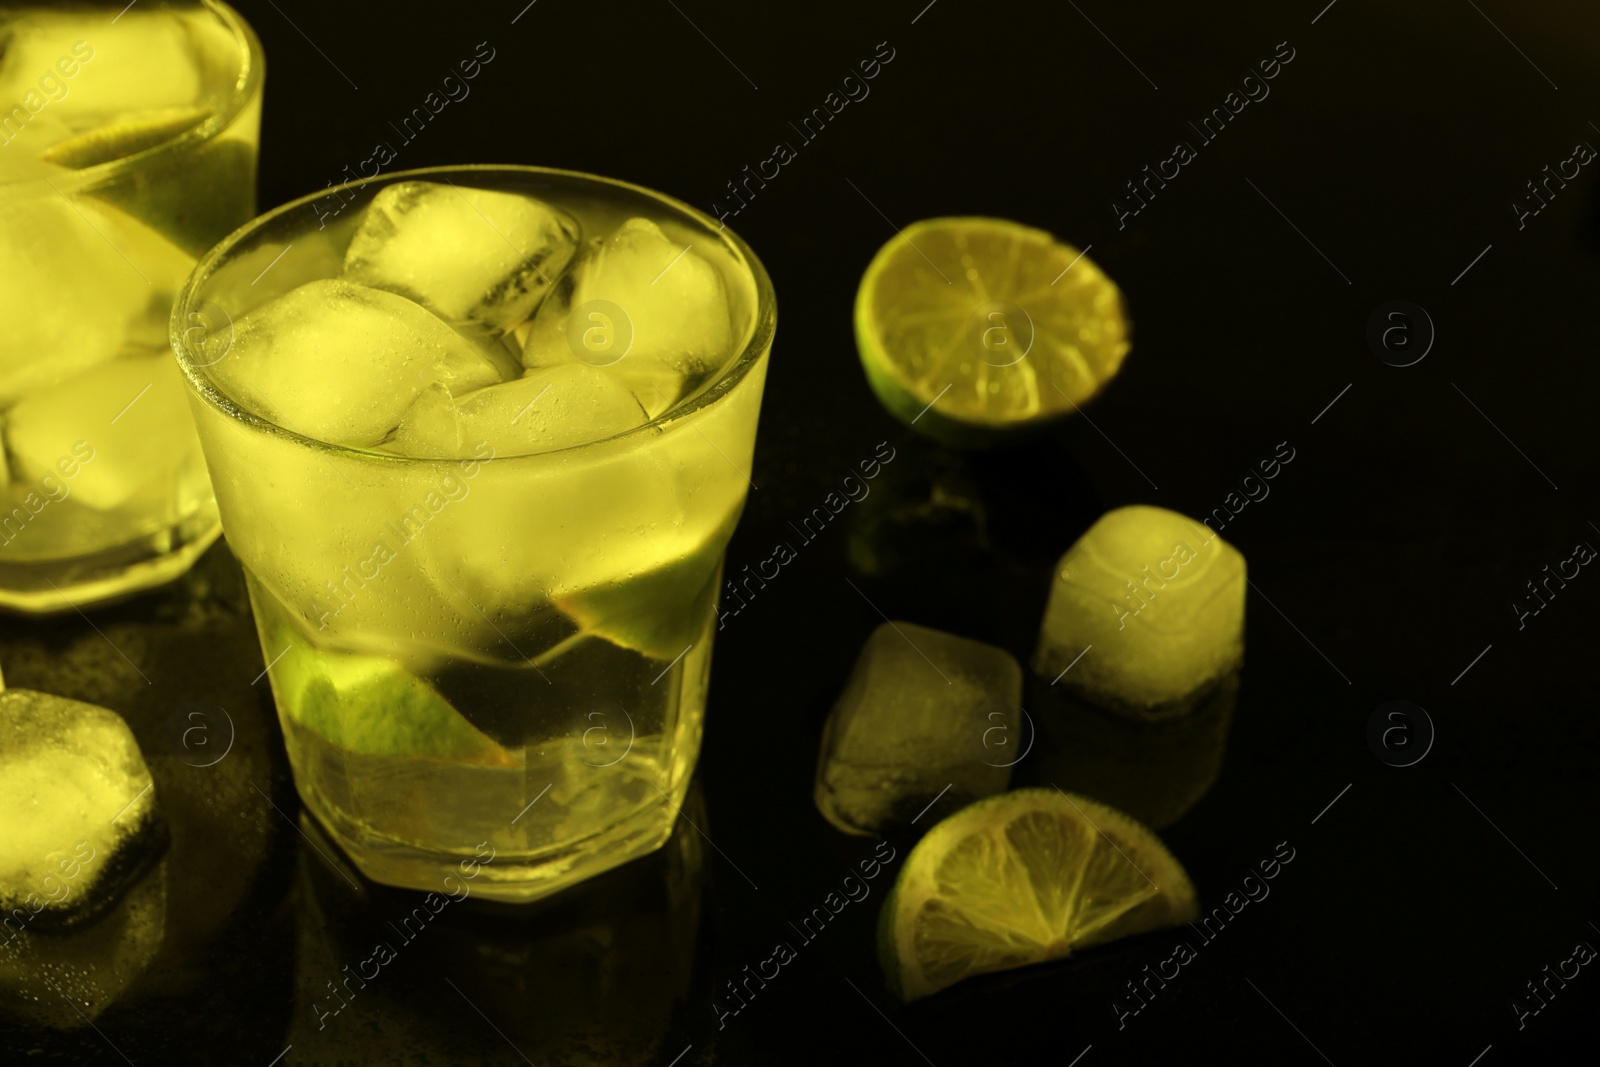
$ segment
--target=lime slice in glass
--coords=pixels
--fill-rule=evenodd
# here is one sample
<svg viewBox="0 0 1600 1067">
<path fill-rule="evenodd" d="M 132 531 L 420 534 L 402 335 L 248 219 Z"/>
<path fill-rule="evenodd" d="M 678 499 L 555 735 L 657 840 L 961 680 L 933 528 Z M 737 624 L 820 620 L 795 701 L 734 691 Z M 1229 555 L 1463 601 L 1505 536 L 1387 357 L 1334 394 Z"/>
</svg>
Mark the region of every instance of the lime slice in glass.
<svg viewBox="0 0 1600 1067">
<path fill-rule="evenodd" d="M 402 755 L 512 766 L 512 755 L 467 720 L 428 683 L 392 661 L 380 657 L 315 649 L 290 623 L 276 615 L 275 608 L 257 615 L 265 624 L 266 643 L 281 651 L 269 671 L 274 694 L 285 715 L 347 751 L 369 755 Z M 251 580 L 252 594 L 270 596 L 260 586 Z"/>
<path fill-rule="evenodd" d="M 463 717 L 429 685 L 397 665 L 381 659 L 328 652 L 317 654 L 319 662 L 292 705 L 294 718 L 324 738 L 352 752 L 373 755 L 422 757 L 510 766 L 514 762 L 507 752 Z"/>
<path fill-rule="evenodd" d="M 667 663 L 675 660 L 692 644 L 705 624 L 706 598 L 715 598 L 720 555 L 704 549 L 613 585 L 597 586 L 554 598 L 554 604 L 584 633 L 602 636 L 616 644 Z"/>
<path fill-rule="evenodd" d="M 1087 798 L 1053 789 L 1023 789 L 983 799 L 938 823 L 910 852 L 880 915 L 879 953 L 890 986 L 906 1001 L 927 996 L 972 975 L 1009 969 L 1064 957 L 1084 947 L 1193 920 L 1197 911 L 1195 892 L 1186 873 L 1153 832 L 1123 814 Z"/>
<path fill-rule="evenodd" d="M 205 121 L 213 113 L 209 107 L 184 107 L 132 113 L 112 123 L 83 132 L 59 141 L 41 153 L 40 158 L 46 162 L 73 169 L 82 169 L 128 157 L 161 145 Z"/>
<path fill-rule="evenodd" d="M 855 330 L 859 354 L 875 393 L 895 416 L 920 432 L 955 445 L 982 446 L 1072 413 L 1113 377 L 1129 349 L 1128 328 L 1118 287 L 1088 257 L 1044 231 L 1001 219 L 959 216 L 914 222 L 879 250 L 861 281 L 855 307 Z"/>
</svg>

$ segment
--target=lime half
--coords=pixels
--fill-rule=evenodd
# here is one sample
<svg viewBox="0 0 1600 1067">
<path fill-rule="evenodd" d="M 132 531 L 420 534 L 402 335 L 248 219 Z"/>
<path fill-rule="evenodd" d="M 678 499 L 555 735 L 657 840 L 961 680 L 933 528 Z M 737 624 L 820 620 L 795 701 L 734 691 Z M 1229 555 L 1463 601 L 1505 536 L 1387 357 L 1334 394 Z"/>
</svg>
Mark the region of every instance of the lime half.
<svg viewBox="0 0 1600 1067">
<path fill-rule="evenodd" d="M 854 312 L 858 350 L 874 392 L 897 418 L 928 435 L 958 445 L 993 444 L 1017 431 L 1068 415 L 1090 398 L 1116 373 L 1130 346 L 1119 288 L 1087 256 L 1044 231 L 1001 219 L 959 216 L 914 222 L 878 251 L 861 281 Z"/>
<path fill-rule="evenodd" d="M 1186 872 L 1153 832 L 1121 813 L 1084 797 L 1051 789 L 1023 789 L 980 800 L 938 824 L 912 849 L 880 914 L 879 954 L 891 987 L 906 1001 L 929 995 L 972 975 L 1020 967 L 1067 956 L 1077 949 L 1193 920 L 1197 911 L 1196 896 Z"/>
</svg>

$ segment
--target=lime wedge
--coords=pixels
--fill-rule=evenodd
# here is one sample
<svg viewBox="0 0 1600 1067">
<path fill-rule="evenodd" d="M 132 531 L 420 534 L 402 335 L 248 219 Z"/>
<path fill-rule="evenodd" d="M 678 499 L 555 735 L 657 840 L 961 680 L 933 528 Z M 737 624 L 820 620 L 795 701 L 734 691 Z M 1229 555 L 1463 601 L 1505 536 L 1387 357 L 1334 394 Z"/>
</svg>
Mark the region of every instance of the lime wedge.
<svg viewBox="0 0 1600 1067">
<path fill-rule="evenodd" d="M 1194 890 L 1186 873 L 1153 832 L 1121 813 L 1089 799 L 1054 789 L 1023 789 L 980 800 L 937 824 L 910 852 L 880 915 L 878 951 L 891 987 L 906 1001 L 929 995 L 972 975 L 1020 967 L 1066 956 L 1081 948 L 1190 921 L 1198 912 Z"/>
<path fill-rule="evenodd" d="M 855 331 L 860 357 L 874 391 L 895 417 L 929 436 L 957 445 L 987 445 L 1070 413 L 1093 396 L 1117 371 L 1130 346 L 1119 288 L 1086 256 L 1044 231 L 997 218 L 933 218 L 911 224 L 878 251 L 861 281 L 855 307 Z"/>
<path fill-rule="evenodd" d="M 585 633 L 600 635 L 618 645 L 668 663 L 678 658 L 697 637 L 705 622 L 706 598 L 716 599 L 719 554 L 703 550 L 613 585 L 598 586 L 554 598 L 554 604 Z"/>
<path fill-rule="evenodd" d="M 316 670 L 290 704 L 292 717 L 329 741 L 353 752 L 370 755 L 413 756 L 502 765 L 515 762 L 504 749 L 469 723 L 429 685 L 393 663 L 372 657 L 325 652 L 316 655 Z"/>
<path fill-rule="evenodd" d="M 271 685 L 281 711 L 287 717 L 347 750 L 368 755 L 407 755 L 508 766 L 514 762 L 509 752 L 471 724 L 430 685 L 392 661 L 379 657 L 316 649 L 277 610 L 275 597 L 249 577 L 265 644 L 282 651 L 270 667 Z"/>
<path fill-rule="evenodd" d="M 187 107 L 132 113 L 110 124 L 83 132 L 58 142 L 39 154 L 45 162 L 74 169 L 82 169 L 134 155 L 158 146 L 205 121 L 213 114 L 210 107 Z"/>
</svg>

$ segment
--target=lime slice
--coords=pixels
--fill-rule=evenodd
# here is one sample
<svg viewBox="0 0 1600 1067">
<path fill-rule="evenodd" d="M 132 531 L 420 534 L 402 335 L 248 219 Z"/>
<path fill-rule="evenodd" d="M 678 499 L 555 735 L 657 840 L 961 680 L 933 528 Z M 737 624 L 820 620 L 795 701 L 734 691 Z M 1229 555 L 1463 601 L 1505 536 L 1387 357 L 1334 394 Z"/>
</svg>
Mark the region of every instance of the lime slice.
<svg viewBox="0 0 1600 1067">
<path fill-rule="evenodd" d="M 502 747 L 474 727 L 426 683 L 396 665 L 377 658 L 326 652 L 317 655 L 317 671 L 291 701 L 291 716 L 332 743 L 353 752 L 371 755 L 424 757 L 510 766 L 514 761 Z"/>
<path fill-rule="evenodd" d="M 980 800 L 936 825 L 911 851 L 880 914 L 879 955 L 891 986 L 906 1001 L 929 995 L 972 975 L 1019 967 L 1067 956 L 1077 949 L 1193 920 L 1198 910 L 1194 890 L 1186 873 L 1153 832 L 1123 814 L 1087 798 L 1053 789 L 1023 789 Z"/>
<path fill-rule="evenodd" d="M 108 125 L 89 130 L 57 142 L 39 155 L 46 162 L 74 169 L 82 169 L 134 155 L 158 146 L 205 121 L 213 112 L 209 107 L 186 107 L 134 113 Z"/>
<path fill-rule="evenodd" d="M 585 633 L 600 635 L 618 645 L 665 662 L 676 660 L 697 637 L 705 623 L 706 597 L 715 600 L 719 554 L 703 550 L 614 585 L 598 586 L 555 598 L 553 603 Z"/>
<path fill-rule="evenodd" d="M 1092 260 L 1044 231 L 1001 219 L 962 217 L 914 222 L 878 251 L 861 281 L 854 310 L 858 350 L 874 392 L 897 418 L 932 437 L 957 445 L 993 444 L 1017 431 L 1063 417 L 1088 400 L 1116 373 L 1130 346 L 1120 291 Z"/>
<path fill-rule="evenodd" d="M 515 761 L 505 749 L 466 720 L 435 688 L 394 662 L 378 657 L 317 649 L 277 612 L 275 597 L 249 578 L 265 644 L 282 651 L 270 667 L 271 688 L 284 715 L 348 751 L 370 755 L 406 755 L 509 766 Z"/>
</svg>

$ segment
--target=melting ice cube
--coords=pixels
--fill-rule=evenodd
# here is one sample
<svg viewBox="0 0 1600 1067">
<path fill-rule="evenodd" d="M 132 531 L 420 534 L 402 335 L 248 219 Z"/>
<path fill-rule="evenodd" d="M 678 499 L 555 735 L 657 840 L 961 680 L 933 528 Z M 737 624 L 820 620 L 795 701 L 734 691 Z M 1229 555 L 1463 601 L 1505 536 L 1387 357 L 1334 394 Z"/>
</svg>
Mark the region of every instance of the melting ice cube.
<svg viewBox="0 0 1600 1067">
<path fill-rule="evenodd" d="M 225 392 L 243 405 L 298 433 L 321 440 L 360 446 L 376 445 L 394 431 L 415 399 L 436 381 L 455 396 L 500 380 L 498 370 L 479 350 L 431 312 L 408 299 L 341 279 L 326 279 L 309 282 L 237 319 L 232 349 L 209 369 Z"/>
<path fill-rule="evenodd" d="M 170 353 L 115 360 L 19 401 L 10 411 L 4 430 L 5 446 L 24 481 L 45 487 L 57 485 L 68 464 L 75 472 L 66 487 L 77 500 L 105 511 L 123 504 L 145 486 L 171 479 L 185 462 L 199 455 L 199 444 L 190 414 L 181 373 Z"/>
<path fill-rule="evenodd" d="M 174 290 L 193 266 L 193 260 L 152 230 L 114 208 L 83 197 L 68 198 L 46 189 L 35 196 L 0 203 L 0 342 L 0 406 L 42 386 L 54 384 L 116 356 L 128 342 L 165 346 L 165 323 Z"/>
<path fill-rule="evenodd" d="M 833 824 L 850 833 L 873 834 L 925 818 L 924 827 L 978 798 L 1003 791 L 1009 783 L 1014 756 L 995 731 L 1010 734 L 1015 748 L 1020 742 L 1021 670 L 1011 655 L 1000 648 L 905 622 L 886 622 L 870 635 L 828 720 L 820 750 L 814 797 L 819 809 Z M 919 815 L 938 797 L 934 813 Z"/>
<path fill-rule="evenodd" d="M 408 297 L 455 324 L 476 324 L 501 333 L 527 318 L 571 260 L 581 229 L 575 218 L 531 197 L 459 186 L 404 181 L 387 187 L 374 197 L 345 255 L 344 274 L 351 280 Z"/>
<path fill-rule="evenodd" d="M 1183 711 L 1201 691 L 1237 667 L 1242 660 L 1246 565 L 1240 553 L 1203 525 L 1175 512 L 1151 506 L 1129 506 L 1106 513 L 1059 559 L 1032 666 L 1043 679 L 1058 678 L 1091 698 L 1115 707 L 1157 714 Z"/>
<path fill-rule="evenodd" d="M 69 13 L 34 10 L 9 23 L 5 50 L 0 60 L 0 104 L 36 111 L 45 107 L 77 128 L 86 128 L 125 112 L 168 108 L 195 103 L 203 93 L 203 75 L 196 61 L 194 42 L 184 21 L 168 13 L 127 11 L 112 21 L 99 12 Z"/>
<path fill-rule="evenodd" d="M 524 364 L 538 366 L 572 358 L 608 370 L 627 384 L 654 416 L 665 410 L 727 360 L 733 343 L 727 291 L 722 275 L 690 245 L 671 240 L 654 221 L 633 217 L 604 239 L 575 267 L 570 311 L 559 330 L 566 353 L 551 353 L 553 329 L 541 330 L 537 318 L 524 355 Z"/>
<path fill-rule="evenodd" d="M 78 913 L 92 905 L 107 881 L 132 865 L 132 856 L 158 835 L 154 783 L 130 728 L 116 713 L 90 704 L 27 690 L 13 689 L 0 692 L 0 812 L 5 812 L 6 832 L 0 836 L 0 910 L 13 919 L 2 934 L 19 926 L 70 926 Z"/>
<path fill-rule="evenodd" d="M 403 454 L 429 458 L 449 458 L 475 454 L 481 443 L 488 442 L 496 456 L 513 456 L 560 449 L 602 440 L 647 421 L 641 404 L 625 386 L 602 371 L 580 365 L 565 365 L 534 371 L 515 381 L 492 385 L 453 399 L 444 389 L 432 387 L 417 398 L 386 447 Z"/>
<path fill-rule="evenodd" d="M 496 445 L 497 455 L 553 450 L 605 439 L 647 421 L 639 400 L 620 382 L 593 368 L 569 365 L 531 373 L 518 380 L 480 390 L 461 400 L 462 436 L 472 441 L 487 440 Z"/>
</svg>

